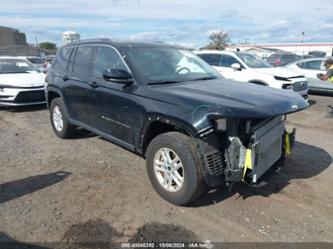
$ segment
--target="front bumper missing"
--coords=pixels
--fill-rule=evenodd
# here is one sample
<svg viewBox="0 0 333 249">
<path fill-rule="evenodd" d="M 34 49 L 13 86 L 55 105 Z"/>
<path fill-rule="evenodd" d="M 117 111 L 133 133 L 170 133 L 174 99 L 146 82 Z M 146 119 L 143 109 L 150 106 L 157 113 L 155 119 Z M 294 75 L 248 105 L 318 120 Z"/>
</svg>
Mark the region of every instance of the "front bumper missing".
<svg viewBox="0 0 333 249">
<path fill-rule="evenodd" d="M 293 145 L 294 146 L 296 129 L 291 132 L 287 132 L 284 127 L 284 122 L 281 120 L 275 120 L 270 124 L 261 128 L 254 133 L 254 143 L 247 148 L 242 144 L 241 140 L 237 137 L 230 137 L 230 144 L 226 154 L 227 167 L 225 169 L 224 173 L 225 177 L 225 181 L 230 183 L 235 182 L 241 182 L 245 181 L 251 183 L 256 183 L 260 177 L 266 173 L 281 157 L 291 154 Z"/>
</svg>

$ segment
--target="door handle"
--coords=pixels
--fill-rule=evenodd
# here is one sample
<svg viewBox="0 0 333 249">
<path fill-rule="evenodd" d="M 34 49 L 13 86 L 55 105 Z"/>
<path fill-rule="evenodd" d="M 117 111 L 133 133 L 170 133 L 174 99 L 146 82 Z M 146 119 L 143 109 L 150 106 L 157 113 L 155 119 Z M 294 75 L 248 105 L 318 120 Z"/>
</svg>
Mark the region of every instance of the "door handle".
<svg viewBox="0 0 333 249">
<path fill-rule="evenodd" d="M 67 76 L 63 76 L 62 80 L 63 78 L 63 81 L 65 81 L 69 80 L 69 77 L 66 75 Z"/>
<path fill-rule="evenodd" d="M 97 82 L 93 82 L 90 84 L 92 88 L 98 88 L 98 86 Z"/>
</svg>

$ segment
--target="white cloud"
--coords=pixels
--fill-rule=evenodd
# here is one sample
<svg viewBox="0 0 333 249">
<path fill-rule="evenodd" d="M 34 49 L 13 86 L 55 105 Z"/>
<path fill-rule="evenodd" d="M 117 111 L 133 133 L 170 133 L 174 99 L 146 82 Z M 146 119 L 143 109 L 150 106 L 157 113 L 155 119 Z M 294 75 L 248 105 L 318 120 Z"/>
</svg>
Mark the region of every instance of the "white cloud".
<svg viewBox="0 0 333 249">
<path fill-rule="evenodd" d="M 274 0 L 259 1 L 251 0 L 240 0 L 236 2 L 229 0 L 212 0 L 208 1 L 196 0 L 170 0 L 166 1 L 148 0 L 55 0 L 36 0 L 32 1 L 16 0 L 2 0 L 0 11 L 0 25 L 17 28 L 33 37 L 37 35 L 45 39 L 55 39 L 60 42 L 60 37 L 56 38 L 61 32 L 70 29 L 78 30 L 83 37 L 106 36 L 145 40 L 162 40 L 168 42 L 179 42 L 200 46 L 208 42 L 207 38 L 210 30 L 218 30 L 222 29 L 228 32 L 230 37 L 234 42 L 243 41 L 247 39 L 252 42 L 269 42 L 298 41 L 301 33 L 305 31 L 305 40 L 314 41 L 333 41 L 332 24 L 333 20 L 331 12 L 330 4 L 323 0 L 314 1 L 309 4 L 303 0 L 295 0 L 291 1 L 283 0 L 278 1 Z"/>
</svg>

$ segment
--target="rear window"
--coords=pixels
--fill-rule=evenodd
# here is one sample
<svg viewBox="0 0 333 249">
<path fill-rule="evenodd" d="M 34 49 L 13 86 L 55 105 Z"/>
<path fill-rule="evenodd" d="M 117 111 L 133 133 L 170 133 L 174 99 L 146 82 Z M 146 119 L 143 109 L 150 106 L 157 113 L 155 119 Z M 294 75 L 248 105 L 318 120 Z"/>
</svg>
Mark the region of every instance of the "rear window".
<svg viewBox="0 0 333 249">
<path fill-rule="evenodd" d="M 43 64 L 43 60 L 40 58 L 27 58 L 31 63 L 36 64 Z"/>
<path fill-rule="evenodd" d="M 67 70 L 67 66 L 69 59 L 70 56 L 73 49 L 73 47 L 65 47 L 59 50 L 61 51 L 58 52 L 52 65 L 52 68 L 57 71 L 65 71 Z"/>
</svg>

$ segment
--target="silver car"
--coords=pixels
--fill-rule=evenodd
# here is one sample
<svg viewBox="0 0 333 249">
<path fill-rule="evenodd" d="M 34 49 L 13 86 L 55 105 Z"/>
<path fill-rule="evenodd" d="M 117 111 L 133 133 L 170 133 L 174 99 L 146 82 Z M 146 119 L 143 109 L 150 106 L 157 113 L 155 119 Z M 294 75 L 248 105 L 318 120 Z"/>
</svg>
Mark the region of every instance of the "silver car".
<svg viewBox="0 0 333 249">
<path fill-rule="evenodd" d="M 324 66 L 324 62 L 329 58 L 310 58 L 308 59 L 300 60 L 287 65 L 287 66 L 284 67 L 291 68 L 306 76 L 308 80 L 309 92 L 324 93 L 332 93 L 333 95 L 333 84 L 329 81 L 323 81 L 317 78 L 317 74 L 320 73 L 326 74 L 326 70 Z"/>
</svg>

